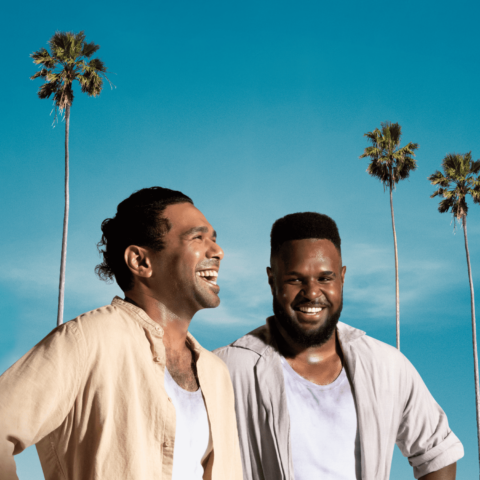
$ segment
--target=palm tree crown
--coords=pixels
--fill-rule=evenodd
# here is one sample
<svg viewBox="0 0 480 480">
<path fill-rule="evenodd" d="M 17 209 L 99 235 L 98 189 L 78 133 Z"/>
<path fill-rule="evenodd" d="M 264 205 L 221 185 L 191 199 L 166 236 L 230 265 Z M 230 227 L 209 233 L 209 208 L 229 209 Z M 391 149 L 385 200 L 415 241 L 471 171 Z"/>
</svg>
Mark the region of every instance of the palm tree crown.
<svg viewBox="0 0 480 480">
<path fill-rule="evenodd" d="M 107 70 L 103 62 L 97 58 L 89 59 L 101 47 L 93 43 L 85 43 L 85 35 L 83 31 L 76 34 L 71 32 L 56 32 L 48 43 L 50 47 L 51 53 L 44 47 L 30 55 L 35 63 L 41 66 L 41 70 L 34 74 L 30 79 L 43 78 L 47 81 L 39 88 L 38 95 L 40 99 L 50 98 L 52 94 L 55 106 L 62 112 L 67 105 L 71 105 L 74 97 L 72 85 L 74 80 L 79 80 L 82 92 L 94 97 L 100 94 L 103 86 L 103 78 L 109 81 L 105 74 Z"/>
<path fill-rule="evenodd" d="M 401 127 L 398 123 L 384 122 L 381 125 L 381 130 L 378 128 L 371 132 L 364 134 L 373 145 L 366 148 L 360 158 L 371 157 L 371 162 L 366 171 L 371 175 L 378 178 L 384 185 L 394 189 L 396 184 L 401 180 L 408 178 L 411 172 L 417 168 L 414 151 L 420 148 L 418 144 L 411 142 L 404 147 L 400 147 L 401 135 L 402 137 Z"/>
<path fill-rule="evenodd" d="M 468 206 L 466 200 L 466 195 L 470 194 L 472 196 L 474 203 L 480 203 L 480 179 L 475 177 L 480 171 L 480 160 L 472 161 L 471 151 L 463 155 L 452 153 L 446 155 L 442 162 L 442 167 L 444 174 L 438 170 L 428 178 L 433 185 L 439 185 L 439 187 L 431 196 L 433 199 L 436 195 L 444 197 L 439 204 L 438 209 L 440 213 L 451 211 L 455 220 L 460 222 L 468 214 Z"/>
</svg>

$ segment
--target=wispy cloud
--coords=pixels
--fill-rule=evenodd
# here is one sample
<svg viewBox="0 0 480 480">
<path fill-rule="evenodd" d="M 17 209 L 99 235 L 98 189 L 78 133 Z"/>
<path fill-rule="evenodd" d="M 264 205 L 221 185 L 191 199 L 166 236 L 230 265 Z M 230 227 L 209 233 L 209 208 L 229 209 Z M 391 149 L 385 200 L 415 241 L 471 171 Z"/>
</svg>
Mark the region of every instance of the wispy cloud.
<svg viewBox="0 0 480 480">
<path fill-rule="evenodd" d="M 348 315 L 353 318 L 366 317 L 372 319 L 390 317 L 395 316 L 395 275 L 393 245 L 390 249 L 383 245 L 362 244 L 352 244 L 345 248 L 344 262 L 347 266 L 347 271 L 345 289 L 345 303 L 349 308 Z M 453 289 L 461 288 L 464 278 L 453 277 L 447 273 L 458 268 L 453 258 L 443 258 L 437 261 L 431 258 L 409 256 L 401 259 L 399 263 L 400 293 L 401 310 L 415 310 L 419 313 L 435 311 L 445 295 L 451 295 Z"/>
<path fill-rule="evenodd" d="M 221 265 L 219 279 L 221 303 L 220 307 L 199 312 L 194 319 L 197 324 L 214 325 L 224 324 L 234 326 L 243 325 L 247 328 L 262 324 L 266 316 L 271 315 L 271 295 L 264 268 L 269 264 L 269 249 L 254 250 L 225 247 L 226 255 Z M 393 246 L 345 242 L 343 249 L 344 262 L 347 266 L 347 271 L 344 298 L 346 303 L 344 313 L 349 319 L 367 318 L 373 321 L 394 316 L 395 294 Z M 15 290 L 16 295 L 29 300 L 22 309 L 25 318 L 37 316 L 38 306 L 48 300 L 52 306 L 56 303 L 58 288 L 58 253 L 45 249 L 23 257 L 21 266 L 14 258 L 8 260 L 0 272 L 0 282 Z M 451 288 L 457 288 L 464 278 L 453 278 L 442 273 L 454 269 L 454 259 L 442 258 L 441 263 L 431 258 L 405 257 L 400 260 L 400 288 L 402 312 L 409 310 L 426 311 L 441 302 L 434 301 L 451 293 Z M 66 303 L 66 318 L 72 318 L 86 311 L 109 303 L 114 295 L 123 295 L 117 284 L 108 285 L 98 279 L 92 270 L 99 259 L 92 256 L 85 258 L 79 251 L 69 255 L 67 264 Z"/>
</svg>

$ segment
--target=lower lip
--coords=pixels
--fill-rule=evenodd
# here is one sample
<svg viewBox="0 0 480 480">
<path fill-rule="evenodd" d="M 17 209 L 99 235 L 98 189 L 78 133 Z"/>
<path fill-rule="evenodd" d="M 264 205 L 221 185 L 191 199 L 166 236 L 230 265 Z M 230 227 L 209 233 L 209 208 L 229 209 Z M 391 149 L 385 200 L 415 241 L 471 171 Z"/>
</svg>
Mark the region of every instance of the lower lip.
<svg viewBox="0 0 480 480">
<path fill-rule="evenodd" d="M 217 293 L 220 291 L 220 287 L 216 284 L 214 284 L 210 282 L 203 277 L 200 277 L 203 281 Z"/>
</svg>

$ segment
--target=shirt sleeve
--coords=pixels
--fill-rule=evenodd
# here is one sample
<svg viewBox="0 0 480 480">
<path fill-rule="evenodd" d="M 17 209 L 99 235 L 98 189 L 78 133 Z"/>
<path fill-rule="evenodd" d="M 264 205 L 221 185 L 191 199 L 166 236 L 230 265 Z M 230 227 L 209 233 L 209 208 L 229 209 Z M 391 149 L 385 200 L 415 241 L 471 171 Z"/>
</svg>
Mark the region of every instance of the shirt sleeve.
<svg viewBox="0 0 480 480">
<path fill-rule="evenodd" d="M 396 441 L 403 455 L 407 457 L 414 471 L 414 477 L 418 478 L 454 463 L 464 456 L 463 445 L 450 429 L 447 418 L 444 412 L 431 395 L 419 374 L 408 360 L 404 356 L 404 374 L 407 397 Z"/>
<path fill-rule="evenodd" d="M 77 393 L 80 380 L 86 364 L 86 350 L 84 340 L 75 322 L 71 321 L 55 329 L 11 367 L 0 378 L 0 479 L 5 480 L 17 480 L 16 468 L 13 456 L 40 440 L 58 427 L 63 421 L 72 407 Z"/>
</svg>

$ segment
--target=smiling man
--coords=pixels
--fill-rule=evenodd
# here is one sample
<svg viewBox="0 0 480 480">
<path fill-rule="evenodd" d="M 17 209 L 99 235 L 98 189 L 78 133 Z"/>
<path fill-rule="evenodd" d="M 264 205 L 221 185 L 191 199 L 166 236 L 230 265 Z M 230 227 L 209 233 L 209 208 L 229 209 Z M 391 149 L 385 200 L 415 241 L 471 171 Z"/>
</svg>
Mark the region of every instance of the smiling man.
<svg viewBox="0 0 480 480">
<path fill-rule="evenodd" d="M 215 355 L 203 349 L 187 330 L 196 311 L 219 306 L 217 278 L 223 251 L 216 242 L 216 233 L 205 217 L 183 193 L 158 187 L 139 190 L 118 205 L 116 216 L 102 222 L 103 263 L 95 268 L 100 277 L 107 280 L 114 278 L 125 294 L 125 299 L 115 298 L 112 304 L 84 314 L 54 330 L 0 377 L 0 479 L 5 480 L 17 479 L 13 456 L 35 442 L 46 480 L 105 480 L 241 480 L 242 474 L 234 407 L 233 391 L 227 368 Z"/>
<path fill-rule="evenodd" d="M 342 265 L 341 242 L 335 221 L 325 215 L 307 212 L 288 215 L 274 222 L 271 234 L 271 266 L 267 268 L 268 281 L 272 291 L 274 316 L 267 319 L 267 323 L 228 346 L 215 351 L 228 365 L 235 390 L 237 419 L 245 480 L 388 480 L 395 441 L 413 467 L 414 477 L 426 480 L 454 480 L 457 460 L 463 456 L 462 444 L 449 428 L 445 414 L 430 394 L 416 370 L 400 352 L 388 345 L 369 337 L 363 332 L 340 322 L 346 267 Z"/>
</svg>

